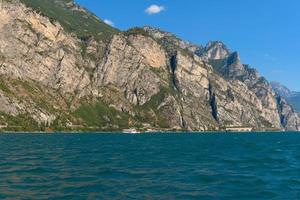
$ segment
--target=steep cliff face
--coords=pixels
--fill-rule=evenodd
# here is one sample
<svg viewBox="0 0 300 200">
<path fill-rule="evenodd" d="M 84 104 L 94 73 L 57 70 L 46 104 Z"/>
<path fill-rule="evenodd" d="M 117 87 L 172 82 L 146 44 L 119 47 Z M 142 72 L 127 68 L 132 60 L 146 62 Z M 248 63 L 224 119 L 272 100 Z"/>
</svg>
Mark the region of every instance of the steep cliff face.
<svg viewBox="0 0 300 200">
<path fill-rule="evenodd" d="M 262 117 L 267 120 L 268 123 L 273 124 L 273 126 L 277 128 L 281 126 L 279 115 L 277 108 L 277 104 L 275 92 L 274 94 L 272 87 L 265 78 L 260 76 L 258 72 L 255 69 L 251 68 L 247 65 L 242 64 L 238 52 L 229 53 L 229 54 L 223 58 L 219 59 L 215 59 L 214 57 L 208 57 L 208 61 L 214 68 L 217 71 L 224 76 L 227 80 L 239 81 L 243 83 L 247 86 L 247 90 L 253 92 L 260 102 L 261 106 Z M 257 104 L 253 104 L 259 109 L 260 105 L 256 103 Z M 221 45 L 216 45 L 215 48 L 219 49 Z M 210 44 L 210 49 L 215 49 L 213 48 Z M 227 52 L 229 50 L 225 49 L 223 50 Z"/>
<path fill-rule="evenodd" d="M 122 35 L 117 35 L 112 38 L 103 60 L 99 63 L 95 72 L 94 81 L 98 87 L 104 86 L 113 85 L 120 89 L 124 93 L 126 98 L 132 103 L 136 105 L 144 105 L 154 94 L 158 93 L 163 82 L 161 82 L 159 76 L 152 71 L 151 68 L 156 68 L 161 65 L 166 66 L 165 60 L 162 55 L 162 59 L 153 61 L 153 57 L 158 53 L 156 51 L 158 47 L 154 45 L 153 49 L 149 49 L 147 56 L 144 56 L 144 47 L 138 42 L 147 42 L 144 40 L 136 41 L 135 46 L 129 45 L 129 41 Z M 149 45 L 153 44 L 150 40 Z"/>
<path fill-rule="evenodd" d="M 24 5 L 17 2 L 14 3 L 2 1 L 0 5 L 0 11 L 1 15 L 0 24 L 0 53 L 2 57 L 0 72 L 2 83 L 2 93 L 4 102 L 10 101 L 14 102 L 10 107 L 16 112 L 7 113 L 5 107 L 0 111 L 15 116 L 22 114 L 28 114 L 38 122 L 51 122 L 56 118 L 47 110 L 39 107 L 35 101 L 31 98 L 23 98 L 26 92 L 18 92 L 18 85 L 32 89 L 30 84 L 48 88 L 52 90 L 57 90 L 56 94 L 73 94 L 75 90 L 82 91 L 89 83 L 89 79 L 83 70 L 76 67 L 77 62 L 81 62 L 76 58 L 81 56 L 78 50 L 78 41 L 74 38 L 65 34 L 62 28 L 59 24 L 50 22 L 50 20 L 25 7 Z M 18 82 L 16 86 L 14 82 Z M 71 65 L 75 67 L 70 68 Z"/>
<path fill-rule="evenodd" d="M 158 40 L 168 48 L 177 48 L 189 55 L 189 60 L 193 60 L 198 62 L 207 67 L 209 72 L 207 76 L 208 83 L 205 88 L 206 88 L 209 94 L 198 89 L 193 90 L 192 88 L 187 89 L 194 94 L 201 93 L 199 96 L 206 96 L 212 110 L 212 114 L 216 121 L 222 126 L 252 126 L 259 129 L 268 128 L 281 128 L 280 117 L 278 111 L 276 98 L 271 87 L 265 79 L 259 75 L 257 71 L 241 63 L 238 53 L 236 52 L 231 53 L 223 43 L 219 42 L 211 42 L 205 47 L 189 48 L 194 45 L 184 42 L 179 42 L 177 38 L 169 33 L 165 33 L 153 28 L 147 27 L 145 29 L 150 35 Z M 188 85 L 191 86 L 194 84 L 190 81 Z M 190 77 L 184 80 L 192 80 Z M 195 79 L 199 80 L 199 76 Z M 180 45 L 182 44 L 189 44 L 187 45 Z"/>
<path fill-rule="evenodd" d="M 214 66 L 216 70 L 228 79 L 233 80 L 237 80 L 241 81 L 247 85 L 248 89 L 255 93 L 256 96 L 258 97 L 262 104 L 262 110 L 264 118 L 269 122 L 270 122 L 277 127 L 282 126 L 288 130 L 297 130 L 299 126 L 298 123 L 299 117 L 289 105 L 286 101 L 282 99 L 278 102 L 278 95 L 274 91 L 274 87 L 263 77 L 261 77 L 257 71 L 249 66 L 241 63 L 238 53 L 234 52 L 227 57 L 220 59 L 209 58 L 209 62 Z M 278 109 L 278 108 L 278 104 L 282 106 L 279 107 L 284 109 Z M 281 121 L 284 118 L 286 122 Z M 218 49 L 219 45 L 214 48 Z"/>
<path fill-rule="evenodd" d="M 222 42 L 210 42 L 206 47 L 198 46 L 182 40 L 171 34 L 149 27 L 132 29 L 124 33 L 106 26 L 92 14 L 70 1 L 57 0 L 53 1 L 38 0 L 34 1 L 28 0 L 15 1 L 1 0 L 0 6 L 0 128 L 11 130 L 113 130 L 131 127 L 158 128 L 201 131 L 206 130 L 215 130 L 229 126 L 251 126 L 258 130 L 273 128 L 280 129 L 299 130 L 299 117 L 289 108 L 287 103 L 276 97 L 270 84 L 253 69 L 241 63 L 238 53 L 232 53 Z M 94 24 L 97 28 L 84 27 L 85 31 L 76 30 L 77 22 L 63 21 L 61 16 L 55 18 L 52 12 L 43 10 L 45 6 L 62 12 L 65 20 L 75 19 L 86 20 L 86 24 Z"/>
</svg>

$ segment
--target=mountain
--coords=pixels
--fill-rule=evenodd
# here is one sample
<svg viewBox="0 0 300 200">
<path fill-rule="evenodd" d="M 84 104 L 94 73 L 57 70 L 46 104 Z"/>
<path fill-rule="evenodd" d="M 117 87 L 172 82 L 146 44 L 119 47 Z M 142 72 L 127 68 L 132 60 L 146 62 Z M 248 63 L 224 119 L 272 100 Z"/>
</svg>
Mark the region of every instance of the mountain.
<svg viewBox="0 0 300 200">
<path fill-rule="evenodd" d="M 297 92 L 289 90 L 287 87 L 277 82 L 271 82 L 272 86 L 277 95 L 282 97 L 285 98 L 288 103 L 294 108 L 296 112 L 300 113 L 300 92 Z"/>
<path fill-rule="evenodd" d="M 4 130 L 17 130 L 28 131 L 37 130 L 48 131 L 85 130 L 94 131 L 117 130 L 133 127 L 144 129 L 183 130 L 201 131 L 210 130 L 221 130 L 227 127 L 252 127 L 256 130 L 300 130 L 300 119 L 287 102 L 278 98 L 269 82 L 254 69 L 248 65 L 242 64 L 238 52 L 231 52 L 221 41 L 209 42 L 206 46 L 196 45 L 181 39 L 170 33 L 151 27 L 135 28 L 122 32 L 107 25 L 90 12 L 69 0 L 0 0 L 0 127 Z"/>
<path fill-rule="evenodd" d="M 33 9 L 38 13 L 42 15 L 47 17 L 50 21 L 57 22 L 64 28 L 64 31 L 76 34 L 77 37 L 83 39 L 87 39 L 92 36 L 98 40 L 109 40 L 112 34 L 120 32 L 118 30 L 108 25 L 102 21 L 96 16 L 92 13 L 85 9 L 79 6 L 72 0 L 19 0 L 25 5 Z"/>
<path fill-rule="evenodd" d="M 271 82 L 271 84 L 273 88 L 277 95 L 284 97 L 289 97 L 293 95 L 293 93 L 290 89 L 283 85 L 277 82 Z"/>
</svg>

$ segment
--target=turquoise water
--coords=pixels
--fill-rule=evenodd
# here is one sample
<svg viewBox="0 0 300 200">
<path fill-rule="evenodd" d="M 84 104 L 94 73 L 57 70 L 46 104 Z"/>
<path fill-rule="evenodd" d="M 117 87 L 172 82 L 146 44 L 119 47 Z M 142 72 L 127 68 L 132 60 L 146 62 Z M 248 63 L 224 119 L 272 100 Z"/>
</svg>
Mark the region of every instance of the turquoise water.
<svg viewBox="0 0 300 200">
<path fill-rule="evenodd" d="M 162 134 L 133 135 L 111 134 L 56 134 L 52 135 L 20 134 L 0 135 L 0 199 L 189 199 L 226 199 L 230 200 L 253 199 L 300 199 L 300 134 L 290 133 L 288 134 Z"/>
</svg>

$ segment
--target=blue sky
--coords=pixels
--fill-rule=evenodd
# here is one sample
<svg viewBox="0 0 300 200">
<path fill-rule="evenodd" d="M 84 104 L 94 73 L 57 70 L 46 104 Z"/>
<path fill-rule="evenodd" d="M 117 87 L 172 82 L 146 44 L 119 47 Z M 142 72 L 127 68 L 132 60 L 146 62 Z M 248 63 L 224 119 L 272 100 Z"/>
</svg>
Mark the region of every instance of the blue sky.
<svg viewBox="0 0 300 200">
<path fill-rule="evenodd" d="M 79 4 L 89 9 L 102 19 L 113 23 L 115 27 L 124 30 L 136 26 L 150 25 L 173 33 L 182 38 L 190 41 L 194 43 L 203 45 L 212 40 L 222 40 L 231 50 L 240 52 L 243 63 L 248 64 L 254 67 L 269 80 L 281 82 L 293 90 L 300 91 L 300 12 L 298 11 L 300 7 L 300 1 L 296 0 L 186 0 L 80 0 L 76 0 Z M 157 5 L 157 7 L 153 7 L 146 12 L 150 5 Z"/>
</svg>

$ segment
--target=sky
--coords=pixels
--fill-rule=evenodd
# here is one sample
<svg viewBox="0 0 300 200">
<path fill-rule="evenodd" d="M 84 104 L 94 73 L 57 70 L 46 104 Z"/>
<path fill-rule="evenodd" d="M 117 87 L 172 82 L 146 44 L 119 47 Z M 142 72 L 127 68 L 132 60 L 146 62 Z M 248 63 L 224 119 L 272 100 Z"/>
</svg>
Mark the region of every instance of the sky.
<svg viewBox="0 0 300 200">
<path fill-rule="evenodd" d="M 248 64 L 255 68 L 270 81 L 277 81 L 285 85 L 295 91 L 300 91 L 300 1 L 298 0 L 188 0 L 76 0 L 80 5 L 90 10 L 107 23 L 112 25 L 121 30 L 126 30 L 136 26 L 141 27 L 147 25 L 159 28 L 165 31 L 171 32 L 181 38 L 200 45 L 205 45 L 208 41 L 212 41 L 216 40 L 224 42 L 230 50 L 239 52 L 243 63 Z"/>
</svg>

